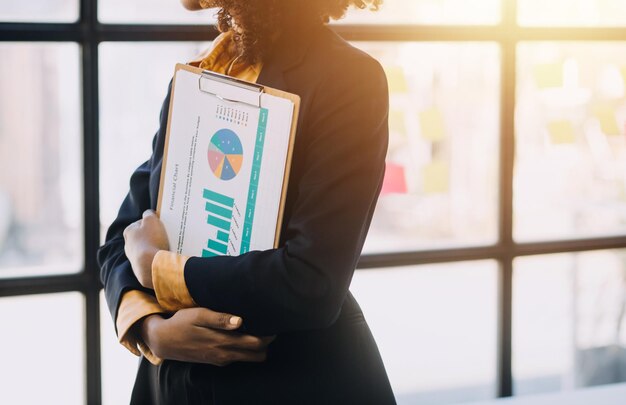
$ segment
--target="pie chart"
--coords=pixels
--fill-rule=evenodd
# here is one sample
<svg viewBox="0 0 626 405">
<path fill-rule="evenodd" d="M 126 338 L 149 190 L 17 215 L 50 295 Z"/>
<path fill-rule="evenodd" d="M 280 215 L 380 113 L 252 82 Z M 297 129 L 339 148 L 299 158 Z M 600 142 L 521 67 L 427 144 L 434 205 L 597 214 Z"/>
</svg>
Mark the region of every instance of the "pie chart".
<svg viewBox="0 0 626 405">
<path fill-rule="evenodd" d="M 243 159 L 243 148 L 240 140 L 236 133 L 229 129 L 221 129 L 212 136 L 208 149 L 208 159 L 209 165 L 212 171 L 217 178 L 223 180 L 230 180 L 236 177 L 242 167 Z"/>
</svg>

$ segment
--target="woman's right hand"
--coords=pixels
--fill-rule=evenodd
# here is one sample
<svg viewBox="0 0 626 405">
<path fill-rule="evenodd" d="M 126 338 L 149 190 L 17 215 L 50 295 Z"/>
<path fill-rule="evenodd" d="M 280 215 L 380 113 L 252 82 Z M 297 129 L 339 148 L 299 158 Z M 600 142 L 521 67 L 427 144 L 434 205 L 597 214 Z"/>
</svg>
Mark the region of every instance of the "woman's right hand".
<svg viewBox="0 0 626 405">
<path fill-rule="evenodd" d="M 230 315 L 215 312 L 205 308 L 189 308 L 180 310 L 170 318 L 166 319 L 157 314 L 148 316 L 138 325 L 143 339 L 155 356 L 164 359 L 224 366 L 236 362 L 262 362 L 266 360 L 268 346 L 276 337 L 259 337 L 243 334 L 235 331 L 242 325 L 242 318 Z"/>
</svg>

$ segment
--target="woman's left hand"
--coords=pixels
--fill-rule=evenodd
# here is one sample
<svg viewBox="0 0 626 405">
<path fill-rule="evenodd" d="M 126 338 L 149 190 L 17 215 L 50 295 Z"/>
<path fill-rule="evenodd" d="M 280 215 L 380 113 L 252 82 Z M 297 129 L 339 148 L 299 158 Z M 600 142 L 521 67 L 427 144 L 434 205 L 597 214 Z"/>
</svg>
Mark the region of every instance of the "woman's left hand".
<svg viewBox="0 0 626 405">
<path fill-rule="evenodd" d="M 126 227 L 123 233 L 125 241 L 125 253 L 131 264 L 134 273 L 141 285 L 147 288 L 153 289 L 152 274 L 152 262 L 154 257 L 159 250 L 169 250 L 169 245 L 167 235 L 163 224 L 154 211 L 150 210 L 146 210 L 143 214 L 143 218 Z"/>
</svg>

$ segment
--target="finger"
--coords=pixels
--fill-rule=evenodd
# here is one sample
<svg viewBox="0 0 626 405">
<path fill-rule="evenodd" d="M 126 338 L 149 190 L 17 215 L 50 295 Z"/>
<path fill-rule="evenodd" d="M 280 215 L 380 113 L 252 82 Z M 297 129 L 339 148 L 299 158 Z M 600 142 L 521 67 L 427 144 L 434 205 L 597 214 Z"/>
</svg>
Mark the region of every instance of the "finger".
<svg viewBox="0 0 626 405">
<path fill-rule="evenodd" d="M 220 347 L 232 350 L 257 351 L 265 351 L 271 342 L 274 340 L 275 336 L 267 337 L 260 337 L 246 334 L 242 334 L 235 331 L 223 331 L 205 327 L 198 327 L 197 333 L 198 339 L 198 343 L 210 345 L 218 340 Z"/>
<path fill-rule="evenodd" d="M 270 336 L 258 337 L 261 339 L 267 344 L 269 344 L 275 340 L 277 336 L 275 334 L 274 336 Z"/>
<path fill-rule="evenodd" d="M 143 211 L 142 217 L 143 219 L 150 218 L 155 218 L 157 217 L 155 211 L 150 209 Z"/>
<path fill-rule="evenodd" d="M 138 225 L 137 222 L 133 222 L 126 227 L 123 232 L 123 237 L 126 238 L 131 231 L 132 233 L 133 228 L 134 228 Z"/>
<path fill-rule="evenodd" d="M 229 362 L 263 362 L 267 360 L 267 351 L 258 352 L 254 351 L 232 351 L 228 353 Z"/>
<path fill-rule="evenodd" d="M 242 323 L 242 319 L 240 317 L 229 314 L 216 312 L 205 308 L 195 308 L 195 325 L 203 327 L 225 330 L 234 330 L 240 327 Z"/>
<path fill-rule="evenodd" d="M 175 353 L 169 356 L 169 359 L 187 362 L 201 363 L 215 365 L 221 367 L 237 362 L 264 362 L 267 358 L 267 352 L 254 352 L 230 350 L 231 351 L 225 350 L 219 353 L 211 352 L 203 352 L 199 349 L 194 349 L 181 353 Z"/>
<path fill-rule="evenodd" d="M 236 334 L 231 333 L 224 338 L 223 346 L 234 350 L 253 351 L 258 352 L 266 350 L 270 342 L 265 339 L 258 337 L 250 335 Z"/>
</svg>

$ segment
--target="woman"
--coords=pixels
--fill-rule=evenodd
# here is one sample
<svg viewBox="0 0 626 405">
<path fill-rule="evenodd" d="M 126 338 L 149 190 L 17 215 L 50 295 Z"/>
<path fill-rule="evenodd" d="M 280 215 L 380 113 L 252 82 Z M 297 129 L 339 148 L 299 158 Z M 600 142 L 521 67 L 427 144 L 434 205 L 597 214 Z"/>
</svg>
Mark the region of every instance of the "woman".
<svg viewBox="0 0 626 405">
<path fill-rule="evenodd" d="M 152 210 L 156 207 L 169 105 L 169 90 L 161 111 L 160 129 L 153 140 L 153 154 L 131 177 L 130 190 L 97 255 L 106 296 L 121 343 L 137 355 L 143 354 L 131 402 L 137 404 L 386 404 L 396 403 L 378 350 L 361 311 L 348 288 L 366 236 L 382 182 L 388 137 L 388 90 L 384 73 L 377 61 L 346 43 L 325 25 L 331 18 L 340 18 L 350 6 L 377 8 L 381 0 L 182 0 L 189 10 L 219 6 L 218 27 L 222 33 L 210 51 L 191 64 L 300 95 L 302 101 L 279 249 L 250 252 L 237 257 L 189 258 L 168 252 L 167 239 L 162 225 Z"/>
</svg>

